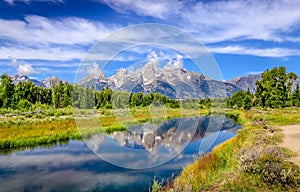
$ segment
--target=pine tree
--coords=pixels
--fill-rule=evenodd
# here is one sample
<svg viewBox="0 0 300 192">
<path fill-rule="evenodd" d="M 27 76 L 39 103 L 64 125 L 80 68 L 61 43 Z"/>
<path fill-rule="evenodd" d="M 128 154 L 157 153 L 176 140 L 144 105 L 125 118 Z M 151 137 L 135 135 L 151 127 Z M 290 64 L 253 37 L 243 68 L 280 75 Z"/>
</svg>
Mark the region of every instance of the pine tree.
<svg viewBox="0 0 300 192">
<path fill-rule="evenodd" d="M 0 107 L 8 108 L 11 107 L 12 99 L 14 91 L 14 84 L 12 84 L 12 80 L 7 74 L 3 74 L 1 75 L 0 90 Z"/>
</svg>

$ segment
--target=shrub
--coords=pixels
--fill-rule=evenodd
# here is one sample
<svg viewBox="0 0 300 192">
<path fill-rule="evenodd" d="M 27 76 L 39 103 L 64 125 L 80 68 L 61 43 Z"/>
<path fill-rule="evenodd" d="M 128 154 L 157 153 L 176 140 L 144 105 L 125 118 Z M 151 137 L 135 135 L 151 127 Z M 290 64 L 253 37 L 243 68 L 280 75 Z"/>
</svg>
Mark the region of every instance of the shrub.
<svg viewBox="0 0 300 192">
<path fill-rule="evenodd" d="M 238 123 L 239 119 L 239 113 L 237 112 L 229 112 L 225 114 L 225 116 L 231 119 L 236 123 Z"/>
<path fill-rule="evenodd" d="M 296 185 L 299 181 L 299 168 L 291 169 L 291 163 L 285 162 L 283 158 L 283 154 L 281 148 L 272 146 L 265 148 L 253 147 L 249 149 L 244 149 L 239 156 L 241 165 L 241 171 L 245 173 L 254 174 L 258 176 L 265 182 L 272 184 L 276 184 L 284 186 L 291 186 Z"/>
<path fill-rule="evenodd" d="M 17 109 L 23 110 L 26 109 L 27 110 L 31 108 L 32 106 L 32 102 L 31 104 L 28 100 L 24 99 L 21 99 L 18 103 L 17 105 Z"/>
</svg>

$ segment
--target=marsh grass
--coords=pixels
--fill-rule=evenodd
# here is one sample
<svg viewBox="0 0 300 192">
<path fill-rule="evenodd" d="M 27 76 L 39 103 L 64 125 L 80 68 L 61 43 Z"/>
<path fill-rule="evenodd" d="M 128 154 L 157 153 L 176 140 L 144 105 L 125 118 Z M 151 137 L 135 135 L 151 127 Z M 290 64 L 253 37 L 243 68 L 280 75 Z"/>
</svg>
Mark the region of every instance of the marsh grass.
<svg viewBox="0 0 300 192">
<path fill-rule="evenodd" d="M 36 146 L 47 144 L 55 144 L 55 143 L 70 139 L 77 139 L 88 138 L 94 134 L 105 132 L 109 134 L 115 131 L 125 131 L 128 127 L 141 124 L 147 122 L 154 124 L 158 124 L 166 118 L 164 117 L 153 119 L 150 114 L 147 107 L 132 109 L 130 112 L 133 118 L 124 118 L 122 121 L 114 116 L 118 112 L 122 114 L 122 111 L 104 110 L 95 111 L 90 109 L 84 110 L 74 109 L 76 121 L 72 115 L 72 108 L 58 109 L 46 108 L 42 113 L 28 116 L 17 116 L 7 117 L 0 119 L 0 149 L 5 149 L 20 148 Z M 192 116 L 200 114 L 199 110 L 184 110 L 167 108 L 166 110 L 167 118 L 173 118 L 185 116 Z M 6 112 L 13 112 L 8 110 L 2 110 L 1 113 Z"/>
</svg>

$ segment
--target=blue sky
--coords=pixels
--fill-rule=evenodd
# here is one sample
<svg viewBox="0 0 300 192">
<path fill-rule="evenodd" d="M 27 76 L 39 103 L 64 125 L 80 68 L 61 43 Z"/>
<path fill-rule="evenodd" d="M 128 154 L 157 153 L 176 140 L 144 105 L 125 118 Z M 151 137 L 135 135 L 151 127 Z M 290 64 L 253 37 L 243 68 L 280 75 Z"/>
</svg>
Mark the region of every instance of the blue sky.
<svg viewBox="0 0 300 192">
<path fill-rule="evenodd" d="M 288 71 L 292 71 L 300 75 L 300 1 L 286 0 L 263 1 L 259 0 L 225 0 L 207 1 L 147 0 L 142 1 L 130 0 L 5 0 L 0 2 L 0 73 L 7 73 L 11 75 L 22 73 L 36 79 L 41 80 L 49 76 L 56 75 L 61 79 L 73 82 L 78 67 L 92 46 L 98 43 L 115 31 L 136 24 L 151 23 L 166 24 L 177 28 L 191 34 L 204 44 L 209 52 L 213 55 L 220 69 L 224 79 L 228 80 L 238 76 L 258 73 L 276 66 L 285 66 Z M 172 62 L 176 63 L 178 52 L 160 47 L 152 48 L 139 46 L 119 55 L 118 59 L 111 61 L 104 71 L 108 76 L 113 74 L 121 67 L 129 67 L 133 64 L 149 61 L 149 56 L 162 57 L 162 63 Z M 198 71 L 187 58 L 182 61 L 186 69 Z M 140 37 L 144 34 L 133 34 Z"/>
</svg>

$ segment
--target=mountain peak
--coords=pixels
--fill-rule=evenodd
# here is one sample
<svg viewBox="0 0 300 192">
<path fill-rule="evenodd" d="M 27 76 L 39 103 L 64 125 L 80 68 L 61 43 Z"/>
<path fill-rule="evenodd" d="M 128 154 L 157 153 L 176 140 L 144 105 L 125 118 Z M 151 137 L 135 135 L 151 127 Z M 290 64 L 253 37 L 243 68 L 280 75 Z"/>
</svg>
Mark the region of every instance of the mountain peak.
<svg viewBox="0 0 300 192">
<path fill-rule="evenodd" d="M 158 92 L 172 98 L 196 98 L 219 97 L 224 96 L 223 92 L 220 90 L 223 84 L 226 88 L 228 96 L 239 90 L 237 87 L 229 83 L 221 82 L 212 80 L 201 74 L 190 71 L 182 67 L 177 67 L 180 65 L 171 65 L 159 68 L 155 60 L 153 58 L 141 68 L 133 72 L 129 73 L 126 69 L 122 68 L 104 82 L 103 79 L 103 75 L 97 75 L 98 79 L 92 79 L 90 75 L 82 80 L 79 84 L 91 87 L 92 85 L 99 90 L 106 87 L 116 90 L 131 92 L 144 92 L 142 93 Z M 213 87 L 208 85 L 213 84 Z"/>
<path fill-rule="evenodd" d="M 54 84 L 59 82 L 59 78 L 55 75 L 51 76 L 53 77 L 48 77 L 44 80 L 41 82 L 46 86 L 44 87 L 51 88 L 53 85 Z"/>
<path fill-rule="evenodd" d="M 261 79 L 261 74 L 250 74 L 246 76 L 239 76 L 235 78 L 228 81 L 227 82 L 232 84 L 236 86 L 242 90 L 246 91 L 249 87 L 250 92 L 255 92 L 256 88 L 256 81 Z"/>
<path fill-rule="evenodd" d="M 13 84 L 18 84 L 20 82 L 32 82 L 34 85 L 42 87 L 45 87 L 45 85 L 41 82 L 37 80 L 29 78 L 29 77 L 23 74 L 18 74 L 12 77 Z"/>
<path fill-rule="evenodd" d="M 18 74 L 14 76 L 13 77 L 13 81 L 26 81 L 30 79 L 28 76 L 22 74 Z"/>
</svg>

